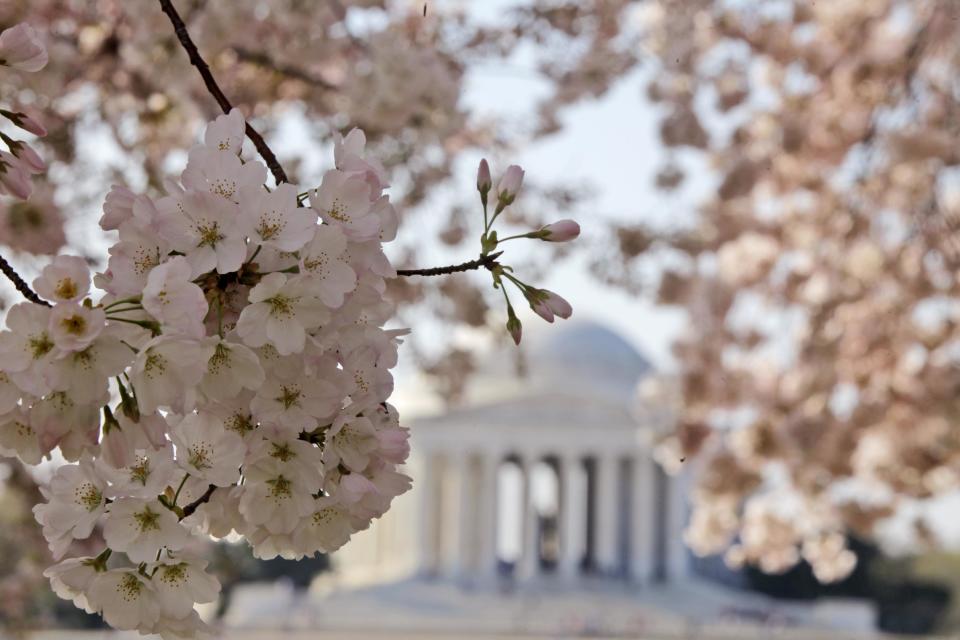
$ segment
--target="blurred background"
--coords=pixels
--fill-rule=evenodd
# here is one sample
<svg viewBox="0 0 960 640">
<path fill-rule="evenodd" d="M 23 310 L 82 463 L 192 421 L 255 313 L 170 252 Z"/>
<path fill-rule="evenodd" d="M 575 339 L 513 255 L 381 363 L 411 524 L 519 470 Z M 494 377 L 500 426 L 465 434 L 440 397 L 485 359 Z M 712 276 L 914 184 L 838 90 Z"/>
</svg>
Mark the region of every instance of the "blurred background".
<svg viewBox="0 0 960 640">
<path fill-rule="evenodd" d="M 960 4 L 947 0 L 223 0 L 175 2 L 225 91 L 266 136 L 296 183 L 314 186 L 331 164 L 333 135 L 358 125 L 388 170 L 403 223 L 389 255 L 398 267 L 446 265 L 476 257 L 483 218 L 474 189 L 476 163 L 487 156 L 496 179 L 509 163 L 524 166 L 527 180 L 499 235 L 521 233 L 560 218 L 577 218 L 584 234 L 572 245 L 510 242 L 506 257 L 525 281 L 558 292 L 574 304 L 573 319 L 550 326 L 523 312 L 524 342 L 515 348 L 504 330 L 505 310 L 486 273 L 397 280 L 389 293 L 398 306 L 394 326 L 414 329 L 401 352 L 394 401 L 412 432 L 414 490 L 395 501 L 392 511 L 334 555 L 303 562 L 255 561 L 242 544 L 211 540 L 209 556 L 224 586 L 222 601 L 203 613 L 231 638 L 307 637 L 771 637 L 868 637 L 883 633 L 951 635 L 960 631 L 960 613 L 954 600 L 960 565 L 960 415 L 960 263 Z M 0 29 L 27 20 L 44 35 L 52 60 L 43 72 L 0 77 L 2 100 L 38 117 L 51 132 L 35 144 L 51 167 L 28 202 L 0 201 L 0 244 L 28 280 L 57 252 L 77 253 L 103 269 L 110 240 L 96 226 L 104 196 L 113 182 L 157 195 L 217 110 L 175 39 L 158 3 L 114 0 L 0 0 Z M 41 573 L 51 558 L 30 511 L 49 466 L 34 473 L 8 460 L 0 465 L 0 635 L 42 630 L 36 637 L 99 637 L 101 622 L 53 596 Z M 5 305 L 19 300 L 4 281 Z"/>
</svg>

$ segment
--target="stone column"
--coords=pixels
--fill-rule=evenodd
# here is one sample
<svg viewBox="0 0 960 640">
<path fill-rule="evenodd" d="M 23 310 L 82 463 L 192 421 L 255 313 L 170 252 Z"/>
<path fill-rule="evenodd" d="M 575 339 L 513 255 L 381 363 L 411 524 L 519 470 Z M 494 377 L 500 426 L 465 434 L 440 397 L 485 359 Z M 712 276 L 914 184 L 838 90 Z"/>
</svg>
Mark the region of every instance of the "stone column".
<svg viewBox="0 0 960 640">
<path fill-rule="evenodd" d="M 501 455 L 494 453 L 481 452 L 476 472 L 476 486 L 479 492 L 478 501 L 479 522 L 476 530 L 478 538 L 478 573 L 481 579 L 488 580 L 496 578 L 498 571 L 497 544 L 498 536 L 498 491 L 497 474 Z"/>
<path fill-rule="evenodd" d="M 615 573 L 618 568 L 618 506 L 619 502 L 618 471 L 618 460 L 614 455 L 604 454 L 596 457 L 596 488 L 595 497 L 596 503 L 594 532 L 596 543 L 595 565 L 599 573 L 606 575 Z"/>
<path fill-rule="evenodd" d="M 463 451 L 451 457 L 456 483 L 457 493 L 455 505 L 457 539 L 453 560 L 453 572 L 455 577 L 462 581 L 468 578 L 472 575 L 474 563 L 474 544 L 476 505 L 474 499 L 474 483 L 472 457 L 468 451 Z"/>
<path fill-rule="evenodd" d="M 650 456 L 650 452 L 645 449 L 636 454 L 631 466 L 631 514 L 629 535 L 631 556 L 630 563 L 630 577 L 636 584 L 647 585 L 652 583 L 655 569 L 656 539 L 656 525 L 655 463 Z"/>
<path fill-rule="evenodd" d="M 585 543 L 586 511 L 586 497 L 582 474 L 582 461 L 578 456 L 568 455 L 560 459 L 560 492 L 561 500 L 559 517 L 560 521 L 560 556 L 559 569 L 562 576 L 568 580 L 575 580 L 580 576 Z"/>
<path fill-rule="evenodd" d="M 439 568 L 440 549 L 441 545 L 440 534 L 440 522 L 438 473 L 436 456 L 433 452 L 428 450 L 423 453 L 423 468 L 419 479 L 420 489 L 420 497 L 419 512 L 420 522 L 418 574 L 422 576 L 435 576 Z"/>
<path fill-rule="evenodd" d="M 539 571 L 539 534 L 536 510 L 532 498 L 532 472 L 537 459 L 532 456 L 527 456 L 522 460 L 520 465 L 523 476 L 522 501 L 523 509 L 522 546 L 516 572 L 517 579 L 521 581 L 528 581 L 534 579 Z"/>
<path fill-rule="evenodd" d="M 675 581 L 682 580 L 689 575 L 689 554 L 683 538 L 687 517 L 686 491 L 690 476 L 686 473 L 682 472 L 674 476 L 666 475 L 665 487 L 667 511 L 665 515 L 667 519 L 667 540 L 666 577 L 668 581 Z"/>
</svg>

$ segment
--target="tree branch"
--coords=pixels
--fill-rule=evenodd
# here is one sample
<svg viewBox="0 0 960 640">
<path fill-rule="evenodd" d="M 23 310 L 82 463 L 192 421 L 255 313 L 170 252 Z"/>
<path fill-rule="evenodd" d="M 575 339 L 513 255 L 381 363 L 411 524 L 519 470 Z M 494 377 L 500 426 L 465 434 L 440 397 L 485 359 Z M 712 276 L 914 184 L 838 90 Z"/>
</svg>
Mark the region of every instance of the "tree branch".
<svg viewBox="0 0 960 640">
<path fill-rule="evenodd" d="M 37 304 L 47 306 L 52 306 L 48 302 L 39 297 L 7 261 L 1 254 L 0 256 L 0 270 L 14 285 L 21 294 L 30 301 Z"/>
<path fill-rule="evenodd" d="M 405 269 L 397 270 L 397 276 L 432 276 L 445 275 L 484 268 L 490 270 L 497 264 L 496 260 L 502 253 L 502 251 L 492 254 L 486 255 L 474 260 L 455 265 L 422 269 Z"/>
<path fill-rule="evenodd" d="M 188 32 L 185 23 L 173 5 L 171 0 L 159 0 L 162 10 L 169 18 L 173 26 L 177 37 L 187 54 L 192 65 L 196 67 L 210 93 L 225 113 L 231 111 L 232 105 L 219 86 Z M 500 253 L 480 257 L 475 260 L 456 265 L 423 269 L 411 269 L 397 270 L 398 276 L 431 276 L 444 275 L 484 268 L 491 269 Z M 263 157 L 278 183 L 290 182 L 275 155 L 258 132 L 250 124 L 246 122 L 246 135 L 253 142 L 259 153 Z M 264 56 L 241 49 L 236 49 L 238 56 L 254 62 L 264 63 L 270 60 Z M 278 71 L 317 84 L 321 82 L 302 73 L 285 68 L 281 69 L 273 65 Z"/>
<path fill-rule="evenodd" d="M 169 18 L 179 41 L 186 52 L 192 65 L 196 67 L 202 78 L 206 87 L 223 111 L 227 113 L 232 109 L 232 105 L 217 83 L 211 72 L 207 63 L 202 57 L 187 30 L 185 23 L 173 5 L 171 0 L 159 0 L 162 10 Z M 245 126 L 246 135 L 254 144 L 258 152 L 265 161 L 278 184 L 289 182 L 288 177 L 273 152 L 259 133 L 247 122 Z"/>
<path fill-rule="evenodd" d="M 193 514 L 202 504 L 206 503 L 211 499 L 212 495 L 217 488 L 217 485 L 210 484 L 204 493 L 196 500 L 184 506 L 182 510 L 183 514 L 181 520 Z"/>
<path fill-rule="evenodd" d="M 240 60 L 280 74 L 318 88 L 333 90 L 337 87 L 323 79 L 314 76 L 296 67 L 279 63 L 266 54 L 238 46 L 232 48 Z"/>
</svg>

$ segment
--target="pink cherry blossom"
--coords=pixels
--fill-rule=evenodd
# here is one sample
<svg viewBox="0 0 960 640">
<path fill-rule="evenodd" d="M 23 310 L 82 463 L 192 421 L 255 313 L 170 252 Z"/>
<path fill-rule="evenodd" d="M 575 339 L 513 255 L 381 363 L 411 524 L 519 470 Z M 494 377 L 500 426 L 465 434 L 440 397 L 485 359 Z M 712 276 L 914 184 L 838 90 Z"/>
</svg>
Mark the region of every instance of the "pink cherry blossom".
<svg viewBox="0 0 960 640">
<path fill-rule="evenodd" d="M 0 34 L 0 65 L 4 65 L 27 72 L 36 72 L 43 68 L 48 63 L 48 55 L 46 49 L 35 30 L 29 24 L 21 23 L 13 27 L 3 30 Z"/>
<path fill-rule="evenodd" d="M 88 294 L 90 286 L 90 269 L 85 259 L 77 256 L 60 255 L 42 269 L 40 276 L 33 281 L 33 287 L 39 295 L 50 301 L 59 302 L 79 302 Z"/>
<path fill-rule="evenodd" d="M 244 220 L 244 226 L 251 230 L 250 242 L 271 247 L 283 252 L 294 252 L 309 242 L 316 227 L 316 216 L 311 210 L 297 206 L 297 189 L 291 184 L 280 184 L 272 192 L 258 191 L 242 201 L 240 207 L 240 215 Z"/>
<path fill-rule="evenodd" d="M 362 176 L 353 176 L 340 170 L 331 170 L 324 174 L 320 188 L 316 190 L 311 200 L 311 206 L 326 223 L 340 227 L 351 240 L 361 241 L 378 237 L 380 229 L 380 218 L 374 212 L 370 196 L 371 192 L 370 186 Z"/>
<path fill-rule="evenodd" d="M 171 248 L 182 252 L 192 268 L 192 277 L 214 270 L 220 273 L 228 273 L 239 269 L 247 253 L 245 238 L 247 227 L 238 216 L 237 206 L 227 199 L 214 194 L 200 191 L 191 191 L 179 197 L 168 197 L 158 201 L 157 206 L 163 221 L 164 231 Z"/>
<path fill-rule="evenodd" d="M 142 296 L 142 307 L 159 321 L 168 333 L 181 333 L 189 337 L 199 338 L 205 335 L 204 322 L 209 306 L 201 288 L 191 281 L 192 268 L 185 258 L 178 256 L 150 270 Z"/>
<path fill-rule="evenodd" d="M 330 317 L 326 307 L 312 291 L 309 280 L 302 277 L 288 278 L 285 274 L 275 273 L 265 276 L 249 293 L 249 306 L 244 308 L 237 323 L 237 332 L 248 346 L 258 347 L 270 342 L 282 356 L 302 352 L 306 339 L 307 330 L 316 328 Z"/>
<path fill-rule="evenodd" d="M 335 308 L 341 305 L 346 294 L 353 290 L 356 285 L 356 274 L 346 260 L 347 238 L 339 228 L 331 225 L 321 225 L 316 231 L 313 240 L 300 251 L 300 271 L 316 290 L 318 296 L 327 307 Z"/>
</svg>

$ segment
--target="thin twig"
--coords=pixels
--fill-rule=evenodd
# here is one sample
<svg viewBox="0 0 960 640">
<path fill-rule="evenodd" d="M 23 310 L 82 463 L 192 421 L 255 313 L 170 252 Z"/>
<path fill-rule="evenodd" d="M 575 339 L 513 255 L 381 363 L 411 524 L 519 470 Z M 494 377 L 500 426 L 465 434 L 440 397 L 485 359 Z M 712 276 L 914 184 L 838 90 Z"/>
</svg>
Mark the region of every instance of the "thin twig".
<svg viewBox="0 0 960 640">
<path fill-rule="evenodd" d="M 178 39 L 186 52 L 192 65 L 196 67 L 209 91 L 225 113 L 231 111 L 232 105 L 220 88 L 206 62 L 200 54 L 188 31 L 184 22 L 170 0 L 159 0 L 163 12 L 169 17 Z M 397 271 L 398 276 L 437 276 L 485 268 L 492 269 L 500 253 L 480 257 L 475 260 L 456 265 L 423 269 L 406 269 Z M 246 122 L 246 133 L 266 162 L 278 183 L 290 182 L 275 155 L 258 132 Z"/>
<path fill-rule="evenodd" d="M 192 65 L 196 67 L 202 78 L 206 87 L 223 111 L 227 114 L 232 109 L 232 105 L 221 89 L 210 71 L 209 66 L 200 54 L 188 31 L 184 22 L 170 0 L 159 0 L 162 10 L 169 18 L 174 28 L 177 37 L 187 54 Z M 252 141 L 274 176 L 277 183 L 287 183 L 289 179 L 276 157 L 263 138 L 250 124 L 246 123 L 245 131 L 248 138 Z"/>
<path fill-rule="evenodd" d="M 304 70 L 277 62 L 265 53 L 251 50 L 236 45 L 233 49 L 239 60 L 243 61 L 280 74 L 318 88 L 333 90 L 337 88 L 334 84 L 308 73 Z"/>
<path fill-rule="evenodd" d="M 182 510 L 183 514 L 182 519 L 190 516 L 203 504 L 208 502 L 217 488 L 217 485 L 210 484 L 204 493 L 196 500 L 184 506 Z"/>
<path fill-rule="evenodd" d="M 497 253 L 486 255 L 474 260 L 455 265 L 422 269 L 409 269 L 397 270 L 397 276 L 434 276 L 445 275 L 484 268 L 491 269 L 497 264 L 496 260 L 503 252 L 497 252 Z"/>
<path fill-rule="evenodd" d="M 0 256 L 0 270 L 14 285 L 21 294 L 30 301 L 45 306 L 52 306 L 48 302 L 39 297 L 30 287 L 22 277 L 20 276 L 3 256 Z"/>
</svg>

